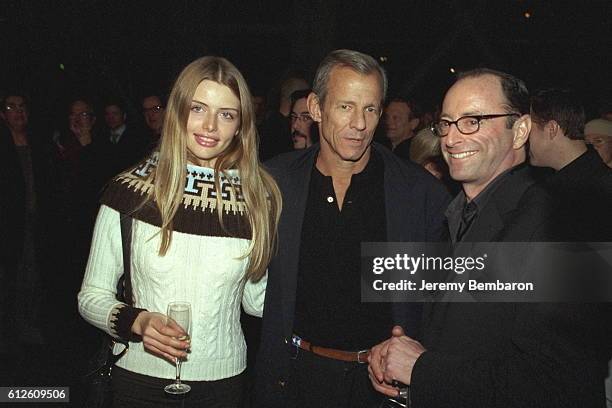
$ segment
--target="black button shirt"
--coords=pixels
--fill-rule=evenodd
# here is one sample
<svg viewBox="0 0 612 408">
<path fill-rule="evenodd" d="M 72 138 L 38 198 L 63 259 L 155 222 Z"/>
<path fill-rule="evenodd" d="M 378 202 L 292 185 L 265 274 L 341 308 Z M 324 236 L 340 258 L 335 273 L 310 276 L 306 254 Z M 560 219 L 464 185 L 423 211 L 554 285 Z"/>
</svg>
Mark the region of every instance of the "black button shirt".
<svg viewBox="0 0 612 408">
<path fill-rule="evenodd" d="M 472 201 L 468 202 L 463 189 L 459 194 L 458 199 L 461 204 L 459 207 L 454 200 L 455 205 L 451 204 L 447 210 L 446 215 L 448 220 L 450 232 L 455 242 L 461 242 L 463 238 L 470 228 L 477 220 L 482 210 L 486 206 L 490 199 L 494 194 L 496 189 L 506 180 L 511 171 L 525 165 L 526 164 L 520 164 L 504 171 L 488 184 Z"/>
<path fill-rule="evenodd" d="M 389 337 L 392 324 L 390 303 L 361 303 L 360 242 L 386 241 L 386 230 L 384 184 L 384 163 L 373 151 L 369 163 L 361 173 L 353 175 L 343 203 L 343 208 L 339 211 L 331 177 L 322 175 L 315 166 L 312 172 L 307 205 L 302 228 L 294 328 L 296 334 L 315 345 L 345 350 L 361 350 L 372 346 Z"/>
</svg>

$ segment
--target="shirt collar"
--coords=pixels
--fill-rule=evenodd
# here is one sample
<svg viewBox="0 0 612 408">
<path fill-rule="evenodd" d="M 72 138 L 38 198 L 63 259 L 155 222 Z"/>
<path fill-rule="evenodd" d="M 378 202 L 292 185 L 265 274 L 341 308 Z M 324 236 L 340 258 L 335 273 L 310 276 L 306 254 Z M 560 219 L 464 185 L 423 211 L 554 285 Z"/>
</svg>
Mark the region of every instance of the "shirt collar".
<svg viewBox="0 0 612 408">
<path fill-rule="evenodd" d="M 111 134 L 114 135 L 122 136 L 126 129 L 126 124 L 123 124 L 117 128 L 113 130 L 111 130 Z"/>
</svg>

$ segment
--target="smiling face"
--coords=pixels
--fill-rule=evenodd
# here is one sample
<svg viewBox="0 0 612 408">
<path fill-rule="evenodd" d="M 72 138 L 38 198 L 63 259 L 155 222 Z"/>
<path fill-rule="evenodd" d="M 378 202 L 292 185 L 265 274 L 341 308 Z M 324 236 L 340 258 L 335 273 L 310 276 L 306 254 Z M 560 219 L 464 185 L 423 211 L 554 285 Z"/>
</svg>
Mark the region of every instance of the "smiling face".
<svg viewBox="0 0 612 408">
<path fill-rule="evenodd" d="M 507 129 L 507 118 L 503 117 L 481 121 L 479 130 L 475 134 L 467 135 L 460 133 L 455 125 L 451 125 L 449 134 L 441 139 L 442 153 L 449 166 L 451 177 L 461 183 L 468 198 L 473 198 L 501 173 L 521 162 L 524 157 L 522 147 L 526 141 L 530 125 L 528 115 L 517 120 L 512 129 Z M 492 75 L 484 75 L 476 77 L 470 77 L 459 80 L 450 88 L 445 97 L 440 118 L 452 121 L 464 116 L 505 113 L 508 109 L 499 78 Z"/>
<path fill-rule="evenodd" d="M 197 87 L 191 102 L 191 107 L 187 124 L 187 148 L 196 164 L 205 167 L 214 167 L 217 157 L 226 150 L 238 133 L 240 128 L 240 101 L 229 87 L 210 80 L 204 80 Z"/>
<path fill-rule="evenodd" d="M 346 67 L 336 67 L 331 70 L 328 81 L 326 97 L 322 107 L 315 94 L 310 94 L 308 98 L 309 110 L 315 121 L 319 123 L 319 129 L 321 145 L 320 159 L 331 164 L 352 165 L 361 165 L 368 162 L 370 144 L 381 114 L 382 90 L 381 79 L 377 74 L 364 75 Z"/>
</svg>

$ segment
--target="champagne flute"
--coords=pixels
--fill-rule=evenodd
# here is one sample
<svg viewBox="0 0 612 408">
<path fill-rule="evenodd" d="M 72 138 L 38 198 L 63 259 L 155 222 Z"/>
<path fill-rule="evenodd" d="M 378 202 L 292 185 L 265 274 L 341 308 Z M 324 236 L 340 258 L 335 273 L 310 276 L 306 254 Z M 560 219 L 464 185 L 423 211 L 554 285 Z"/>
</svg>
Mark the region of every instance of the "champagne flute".
<svg viewBox="0 0 612 408">
<path fill-rule="evenodd" d="M 167 316 L 176 322 L 187 334 L 184 336 L 179 338 L 179 340 L 186 340 L 190 338 L 191 328 L 191 307 L 190 303 L 184 302 L 173 302 L 168 305 L 167 312 Z M 166 393 L 177 395 L 188 393 L 192 388 L 187 384 L 182 383 L 180 379 L 182 360 L 181 358 L 175 358 L 176 376 L 175 382 L 166 386 L 164 389 Z"/>
</svg>

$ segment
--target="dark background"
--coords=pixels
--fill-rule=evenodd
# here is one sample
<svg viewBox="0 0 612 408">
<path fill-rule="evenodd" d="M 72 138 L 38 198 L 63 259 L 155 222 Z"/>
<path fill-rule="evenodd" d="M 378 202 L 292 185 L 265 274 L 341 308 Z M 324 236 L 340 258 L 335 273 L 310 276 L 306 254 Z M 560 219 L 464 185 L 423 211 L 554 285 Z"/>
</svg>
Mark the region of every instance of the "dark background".
<svg viewBox="0 0 612 408">
<path fill-rule="evenodd" d="M 265 94 L 288 68 L 302 69 L 311 74 L 325 53 L 336 48 L 353 48 L 387 60 L 382 63 L 389 71 L 391 91 L 416 97 L 430 107 L 438 103 L 453 77 L 452 68 L 458 71 L 483 65 L 504 70 L 526 80 L 530 89 L 551 85 L 571 86 L 581 94 L 592 116 L 603 97 L 609 99 L 611 94 L 612 2 L 604 0 L 590 1 L 424 1 L 332 1 L 328 0 L 274 1 L 253 0 L 249 1 L 206 0 L 198 1 L 111 1 L 73 0 L 61 1 L 5 0 L 0 8 L 1 67 L 0 90 L 19 86 L 29 91 L 39 117 L 64 119 L 67 100 L 72 96 L 85 95 L 99 101 L 109 96 L 118 96 L 133 104 L 129 108 L 135 112 L 138 99 L 143 93 L 167 91 L 178 72 L 191 60 L 206 54 L 224 55 L 239 67 L 256 93 Z"/>
</svg>

